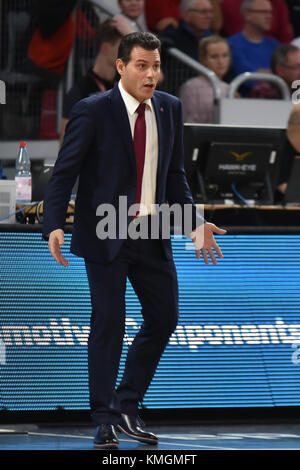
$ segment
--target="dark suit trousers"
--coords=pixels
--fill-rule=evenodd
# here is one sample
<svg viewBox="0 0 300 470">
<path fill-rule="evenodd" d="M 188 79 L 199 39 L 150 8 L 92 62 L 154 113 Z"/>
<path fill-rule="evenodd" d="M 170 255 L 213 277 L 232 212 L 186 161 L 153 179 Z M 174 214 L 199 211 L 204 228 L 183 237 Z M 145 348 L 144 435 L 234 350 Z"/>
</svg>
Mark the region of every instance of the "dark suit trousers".
<svg viewBox="0 0 300 470">
<path fill-rule="evenodd" d="M 161 356 L 178 323 L 178 289 L 176 269 L 173 260 L 167 260 L 160 240 L 126 238 L 116 258 L 110 264 L 100 264 L 85 260 L 91 296 L 92 309 L 90 333 L 88 343 L 88 361 L 91 416 L 96 424 L 106 423 L 119 424 L 122 413 L 137 415 L 139 405 L 153 377 Z M 127 276 L 141 304 L 143 323 L 128 350 L 124 373 L 120 385 L 115 389 L 125 330 L 125 293 Z"/>
</svg>

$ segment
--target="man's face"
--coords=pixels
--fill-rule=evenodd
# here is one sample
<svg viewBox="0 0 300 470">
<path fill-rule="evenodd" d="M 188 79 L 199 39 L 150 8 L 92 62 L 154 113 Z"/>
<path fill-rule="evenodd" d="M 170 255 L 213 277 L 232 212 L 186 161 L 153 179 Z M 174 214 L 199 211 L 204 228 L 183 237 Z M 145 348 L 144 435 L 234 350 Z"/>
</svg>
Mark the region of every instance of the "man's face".
<svg viewBox="0 0 300 470">
<path fill-rule="evenodd" d="M 212 6 L 209 0 L 196 0 L 192 2 L 190 8 L 182 13 L 182 18 L 191 28 L 193 30 L 199 34 L 201 34 L 210 28 L 213 17 L 213 11 Z"/>
<path fill-rule="evenodd" d="M 287 55 L 285 65 L 277 65 L 276 68 L 276 74 L 280 77 L 290 86 L 292 85 L 293 81 L 300 80 L 300 49 L 299 51 L 289 52 Z"/>
<path fill-rule="evenodd" d="M 117 59 L 116 63 L 117 69 L 121 77 L 122 84 L 126 91 L 134 97 L 140 102 L 142 102 L 152 97 L 160 76 L 160 54 L 158 49 L 152 50 L 146 50 L 139 46 L 135 46 L 131 52 L 130 60 L 126 65 L 121 59 Z"/>
<path fill-rule="evenodd" d="M 133 20 L 137 20 L 139 16 L 143 13 L 144 9 L 144 0 L 119 0 L 119 5 L 121 9 L 123 14 Z"/>
<path fill-rule="evenodd" d="M 246 10 L 244 14 L 244 22 L 247 23 L 256 28 L 260 31 L 263 32 L 269 31 L 271 27 L 273 10 L 271 2 L 268 0 L 255 0 L 249 10 Z"/>
</svg>

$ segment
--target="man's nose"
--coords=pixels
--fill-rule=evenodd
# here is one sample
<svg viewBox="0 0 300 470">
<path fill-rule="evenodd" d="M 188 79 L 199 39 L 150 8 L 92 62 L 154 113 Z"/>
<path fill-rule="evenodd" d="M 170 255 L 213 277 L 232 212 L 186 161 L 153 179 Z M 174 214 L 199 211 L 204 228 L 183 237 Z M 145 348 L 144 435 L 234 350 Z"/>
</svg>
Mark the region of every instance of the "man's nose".
<svg viewBox="0 0 300 470">
<path fill-rule="evenodd" d="M 150 77 L 154 77 L 154 72 L 155 74 L 154 69 L 155 68 L 150 67 L 149 66 L 147 76 Z"/>
</svg>

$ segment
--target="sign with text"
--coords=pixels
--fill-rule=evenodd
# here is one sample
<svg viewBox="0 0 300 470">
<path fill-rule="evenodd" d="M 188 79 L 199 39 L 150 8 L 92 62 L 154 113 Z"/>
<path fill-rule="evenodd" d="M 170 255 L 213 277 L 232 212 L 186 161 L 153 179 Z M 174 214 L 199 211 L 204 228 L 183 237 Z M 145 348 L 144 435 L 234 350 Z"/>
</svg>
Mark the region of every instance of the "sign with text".
<svg viewBox="0 0 300 470">
<path fill-rule="evenodd" d="M 172 236 L 172 243 L 179 284 L 179 323 L 162 357 L 153 380 L 144 398 L 143 405 L 149 408 L 247 407 L 300 405 L 300 235 L 225 235 L 217 239 L 224 256 L 217 266 L 207 265 L 196 258 L 193 251 L 185 249 L 186 239 Z M 63 251 L 71 266 L 67 268 L 58 265 L 52 258 L 40 233 L 1 232 L 0 344 L 1 348 L 0 366 L 1 382 L 0 407 L 9 410 L 55 410 L 58 406 L 70 410 L 89 410 L 88 387 L 87 344 L 91 308 L 88 284 L 83 260 L 68 253 L 70 235 L 66 233 Z M 126 330 L 118 380 L 122 377 L 127 352 L 142 322 L 139 300 L 128 280 L 126 299 Z"/>
</svg>

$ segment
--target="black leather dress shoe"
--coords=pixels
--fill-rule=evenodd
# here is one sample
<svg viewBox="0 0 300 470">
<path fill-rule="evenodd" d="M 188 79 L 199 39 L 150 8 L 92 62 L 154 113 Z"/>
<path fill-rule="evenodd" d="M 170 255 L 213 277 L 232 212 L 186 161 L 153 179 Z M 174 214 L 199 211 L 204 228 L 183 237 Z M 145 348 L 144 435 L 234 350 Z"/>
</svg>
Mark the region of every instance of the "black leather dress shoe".
<svg viewBox="0 0 300 470">
<path fill-rule="evenodd" d="M 102 424 L 96 427 L 96 434 L 94 440 L 94 445 L 98 447 L 107 448 L 118 448 L 119 446 L 119 442 L 117 437 L 115 431 L 114 425 L 108 424 Z"/>
<path fill-rule="evenodd" d="M 117 425 L 117 429 L 121 431 L 130 437 L 141 442 L 153 445 L 157 444 L 158 440 L 157 436 L 152 433 L 145 431 L 145 424 L 138 416 L 134 416 L 125 414 L 121 414 L 122 418 L 122 422 Z"/>
</svg>

